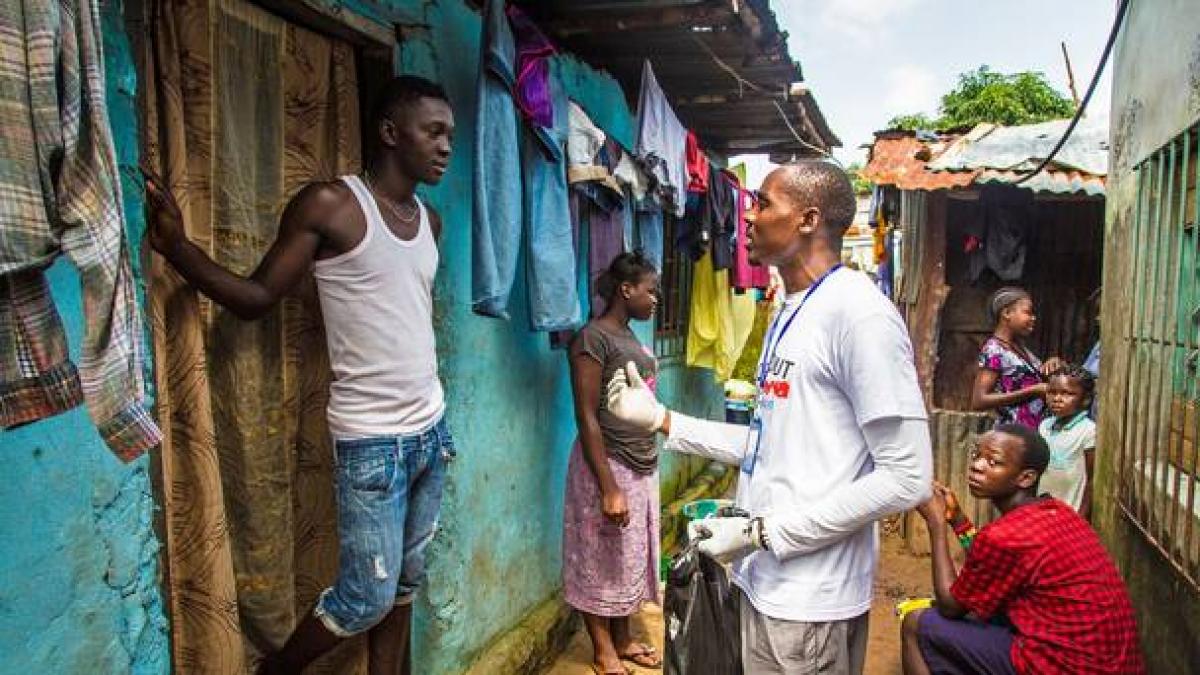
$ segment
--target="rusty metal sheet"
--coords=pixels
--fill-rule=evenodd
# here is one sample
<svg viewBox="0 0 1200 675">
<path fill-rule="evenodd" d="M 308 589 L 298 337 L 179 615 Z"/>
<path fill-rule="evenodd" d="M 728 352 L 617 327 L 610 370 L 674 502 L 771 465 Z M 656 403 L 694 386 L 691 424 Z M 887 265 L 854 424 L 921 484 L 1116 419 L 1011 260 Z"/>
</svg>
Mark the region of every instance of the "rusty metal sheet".
<svg viewBox="0 0 1200 675">
<path fill-rule="evenodd" d="M 863 171 L 863 176 L 876 184 L 894 186 L 901 190 L 920 190 L 927 191 L 964 188 L 982 184 L 1014 184 L 1035 166 L 1021 166 L 1022 171 L 987 167 L 987 156 L 980 153 L 981 147 L 977 144 L 971 144 L 971 164 L 963 165 L 964 149 L 968 142 L 965 136 L 939 135 L 934 140 L 925 140 L 912 133 L 885 132 L 878 135 L 870 151 L 870 160 Z M 1034 192 L 1070 195 L 1105 196 L 1106 177 L 1062 166 L 1048 168 L 1019 186 Z M 954 167 L 959 170 L 945 169 L 933 170 L 938 167 Z"/>
<path fill-rule="evenodd" d="M 911 134 L 897 136 L 879 136 L 870 150 L 870 160 L 863 171 L 863 176 L 876 184 L 894 186 L 901 190 L 924 190 L 928 191 L 968 187 L 973 184 L 978 172 L 974 171 L 956 172 L 933 172 L 926 167 L 930 159 L 944 148 L 952 138 L 947 137 L 936 142 L 926 142 Z"/>
</svg>

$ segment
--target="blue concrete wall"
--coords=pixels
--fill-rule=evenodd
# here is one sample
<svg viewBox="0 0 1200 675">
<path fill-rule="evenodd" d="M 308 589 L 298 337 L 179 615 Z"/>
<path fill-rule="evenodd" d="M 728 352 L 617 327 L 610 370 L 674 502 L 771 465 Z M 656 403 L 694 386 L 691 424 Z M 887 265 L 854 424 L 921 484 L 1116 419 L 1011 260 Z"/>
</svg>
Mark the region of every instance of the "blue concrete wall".
<svg viewBox="0 0 1200 675">
<path fill-rule="evenodd" d="M 478 317 L 470 312 L 470 236 L 474 103 L 479 54 L 480 15 L 460 0 L 444 0 L 421 7 L 428 29 L 411 35 L 398 54 L 399 69 L 440 81 L 454 104 L 458 129 L 451 168 L 439 186 L 425 192 L 446 223 L 442 241 L 442 264 L 437 291 L 439 350 L 449 403 L 449 419 L 459 444 L 459 458 L 452 471 L 442 512 L 441 533 L 433 546 L 427 590 L 417 612 L 416 641 L 419 673 L 458 672 L 491 642 L 560 588 L 562 497 L 567 458 L 576 434 L 565 354 L 550 349 L 546 335 L 527 331 L 526 291 L 520 280 L 513 299 L 511 323 Z M 554 71 L 569 93 L 602 126 L 626 146 L 633 143 L 634 118 L 616 81 L 570 58 L 559 58 Z M 664 399 L 695 412 L 714 412 L 720 403 L 710 374 L 668 365 L 660 379 Z M 669 473 L 695 472 L 697 464 L 664 457 L 664 467 Z M 638 333 L 649 343 L 653 326 L 638 326 Z"/>
<path fill-rule="evenodd" d="M 153 502 L 146 458 L 124 466 L 106 449 L 84 409 L 0 434 L 7 476 L 0 483 L 0 648 L 0 675 L 80 672 L 155 675 L 169 672 L 167 627 L 159 585 L 158 544 L 153 527 Z M 106 66 L 109 110 L 124 181 L 128 235 L 139 243 L 143 227 L 140 193 L 135 187 L 138 139 L 134 106 L 135 74 L 121 19 L 121 2 L 110 0 L 104 4 Z M 54 295 L 76 355 L 83 324 L 78 275 L 68 263 L 60 260 L 48 271 Z"/>
<path fill-rule="evenodd" d="M 416 631 L 417 673 L 459 673 L 493 640 L 560 588 L 561 500 L 568 453 L 575 436 L 567 366 L 563 353 L 550 350 L 546 336 L 528 332 L 525 286 L 518 281 L 510 324 L 478 317 L 469 312 L 472 129 L 480 17 L 461 0 L 331 0 L 329 5 L 386 23 L 421 24 L 397 51 L 397 69 L 434 78 L 445 86 L 455 106 L 459 127 L 453 165 L 442 184 L 426 193 L 446 221 L 437 304 L 441 359 L 460 453 L 447 488 L 441 531 L 432 551 L 429 584 L 419 607 Z M 83 409 L 0 436 L 11 474 L 0 489 L 0 663 L 0 675 L 35 672 L 168 673 L 167 624 L 163 615 L 147 460 L 124 467 L 107 453 Z M 143 229 L 141 195 L 136 186 L 137 140 L 134 100 L 135 76 L 121 18 L 122 4 L 113 0 L 104 3 L 110 111 L 123 173 L 130 240 L 139 243 Z M 620 87 L 610 78 L 569 57 L 559 57 L 554 71 L 568 91 L 600 125 L 629 147 L 634 141 L 634 120 Z M 718 414 L 719 394 L 708 373 L 664 363 L 659 388 L 667 404 L 698 414 Z M 82 330 L 77 276 L 67 263 L 56 264 L 49 274 L 73 344 Z M 670 491 L 701 469 L 701 463 L 663 456 L 663 483 Z M 639 336 L 650 343 L 652 325 L 636 326 Z"/>
</svg>

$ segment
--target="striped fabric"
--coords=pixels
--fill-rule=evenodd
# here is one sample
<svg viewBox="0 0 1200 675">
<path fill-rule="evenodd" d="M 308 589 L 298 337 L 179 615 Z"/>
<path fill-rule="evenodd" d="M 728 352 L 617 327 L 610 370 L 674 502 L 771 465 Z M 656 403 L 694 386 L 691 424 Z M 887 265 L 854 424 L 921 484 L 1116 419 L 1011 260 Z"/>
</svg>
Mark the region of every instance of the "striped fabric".
<svg viewBox="0 0 1200 675">
<path fill-rule="evenodd" d="M 141 325 L 124 233 L 118 170 L 105 106 L 100 17 L 97 0 L 6 0 L 0 4 L 0 228 L 0 427 L 13 427 L 65 411 L 85 401 L 103 439 L 119 458 L 128 462 L 159 443 L 162 435 L 143 404 Z M 66 338 L 42 271 L 62 252 L 80 272 L 86 325 L 78 370 L 68 359 Z"/>
</svg>

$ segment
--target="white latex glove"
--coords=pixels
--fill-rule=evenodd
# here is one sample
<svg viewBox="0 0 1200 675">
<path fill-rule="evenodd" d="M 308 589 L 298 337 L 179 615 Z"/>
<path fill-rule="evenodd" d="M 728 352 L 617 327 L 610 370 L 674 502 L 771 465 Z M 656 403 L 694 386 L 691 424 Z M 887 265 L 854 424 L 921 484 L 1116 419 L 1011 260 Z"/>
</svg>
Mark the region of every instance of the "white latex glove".
<svg viewBox="0 0 1200 675">
<path fill-rule="evenodd" d="M 688 522 L 689 539 L 701 539 L 698 547 L 700 551 L 722 563 L 729 563 L 757 550 L 765 549 L 762 536 L 762 518 L 727 517 L 725 518 L 709 518 Z"/>
<path fill-rule="evenodd" d="M 623 369 L 618 369 L 607 386 L 607 409 L 618 418 L 630 424 L 652 432 L 660 431 L 668 410 L 656 397 L 643 380 L 635 364 L 630 360 Z"/>
</svg>

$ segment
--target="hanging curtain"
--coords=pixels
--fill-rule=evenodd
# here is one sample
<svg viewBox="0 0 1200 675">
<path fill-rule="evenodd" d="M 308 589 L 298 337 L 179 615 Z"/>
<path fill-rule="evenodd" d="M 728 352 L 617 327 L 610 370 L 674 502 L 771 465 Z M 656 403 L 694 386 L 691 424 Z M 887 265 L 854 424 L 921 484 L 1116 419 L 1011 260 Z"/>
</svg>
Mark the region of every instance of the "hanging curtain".
<svg viewBox="0 0 1200 675">
<path fill-rule="evenodd" d="M 161 452 L 161 482 L 174 673 L 247 673 L 263 652 L 278 648 L 336 571 L 337 541 L 331 450 L 324 416 L 330 374 L 312 277 L 267 316 L 245 323 L 199 296 L 158 256 L 151 257 L 148 294 L 154 343 L 158 415 L 166 437 Z M 188 237 L 222 265 L 248 275 L 273 241 L 283 205 L 305 183 L 357 170 L 360 162 L 358 92 L 352 47 L 292 25 L 241 0 L 164 0 L 152 3 L 142 65 L 145 158 L 169 183 L 183 209 Z M 308 672 L 363 673 L 364 641 L 352 640 Z"/>
</svg>

